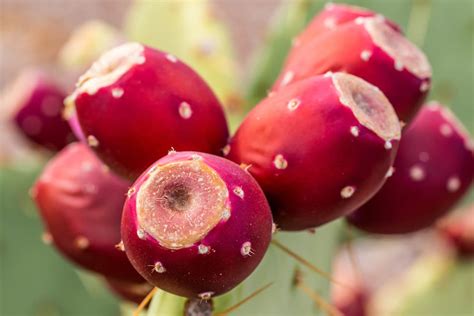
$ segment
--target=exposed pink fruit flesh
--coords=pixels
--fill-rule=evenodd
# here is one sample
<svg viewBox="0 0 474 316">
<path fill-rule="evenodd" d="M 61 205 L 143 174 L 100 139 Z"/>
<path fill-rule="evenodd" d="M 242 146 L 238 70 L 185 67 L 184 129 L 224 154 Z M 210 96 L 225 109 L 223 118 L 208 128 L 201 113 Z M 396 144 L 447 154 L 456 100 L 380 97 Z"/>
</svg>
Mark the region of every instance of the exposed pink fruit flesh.
<svg viewBox="0 0 474 316">
<path fill-rule="evenodd" d="M 227 125 L 223 110 L 215 96 L 205 82 L 191 69 L 173 56 L 136 43 L 129 43 L 118 47 L 103 55 L 79 81 L 77 89 L 69 98 L 68 103 L 75 107 L 79 123 L 89 143 L 104 161 L 122 175 L 135 178 L 156 160 L 165 155 L 172 148 L 179 150 L 195 150 L 218 154 L 227 141 L 228 133 Z"/>
<path fill-rule="evenodd" d="M 125 300 L 133 302 L 139 305 L 147 295 L 153 288 L 153 286 L 145 281 L 139 283 L 135 282 L 130 282 L 121 280 L 117 280 L 112 278 L 106 278 L 106 282 L 108 287 L 116 294 L 121 298 Z"/>
<path fill-rule="evenodd" d="M 397 156 L 390 177 L 380 191 L 367 203 L 348 217 L 349 222 L 361 229 L 375 233 L 391 234 L 412 232 L 432 225 L 436 220 L 449 211 L 468 189 L 472 182 L 474 171 L 474 158 L 472 142 L 462 126 L 448 109 L 434 103 L 423 107 L 419 114 L 404 133 Z"/>
<path fill-rule="evenodd" d="M 301 81 L 283 88 L 272 96 L 262 101 L 246 118 L 230 142 L 228 158 L 236 162 L 249 166 L 248 170 L 257 180 L 269 199 L 277 225 L 284 230 L 303 230 L 324 224 L 354 210 L 368 200 L 384 184 L 386 172 L 393 163 L 400 134 L 400 126 L 395 113 L 389 102 L 377 88 L 352 75 L 338 73 L 330 76 L 320 76 Z"/>
<path fill-rule="evenodd" d="M 116 246 L 120 241 L 120 224 L 122 207 L 129 184 L 111 173 L 95 156 L 85 144 L 75 143 L 68 146 L 50 161 L 32 189 L 33 197 L 38 207 L 47 232 L 47 240 L 51 241 L 58 250 L 72 261 L 82 267 L 102 274 L 109 277 L 136 282 L 144 281 L 131 265 L 123 251 L 118 250 Z"/>
<path fill-rule="evenodd" d="M 470 257 L 474 256 L 474 204 L 471 204 L 461 211 L 462 213 L 458 214 L 443 220 L 437 225 L 438 231 L 454 245 L 458 253 L 462 256 Z"/>
<path fill-rule="evenodd" d="M 328 31 L 346 23 L 356 20 L 357 18 L 374 17 L 385 20 L 387 24 L 397 31 L 401 32 L 400 27 L 395 23 L 389 20 L 375 12 L 361 7 L 344 4 L 332 4 L 332 3 L 325 6 L 325 7 L 320 13 L 315 16 L 309 24 L 295 40 L 293 44 L 297 47 L 309 42 L 315 37 L 323 34 Z"/>
<path fill-rule="evenodd" d="M 381 19 L 368 17 L 348 22 L 332 30 L 313 38 L 309 38 L 301 47 L 295 47 L 287 60 L 283 71 L 272 89 L 277 90 L 289 84 L 311 76 L 323 74 L 329 71 L 342 71 L 358 76 L 378 87 L 387 97 L 402 121 L 407 122 L 415 115 L 425 98 L 430 86 L 431 74 L 431 67 L 424 54 L 413 44 Z"/>
<path fill-rule="evenodd" d="M 71 131 L 67 123 L 62 117 L 63 100 L 65 96 L 65 92 L 44 73 L 38 70 L 25 70 L 18 77 L 2 98 L 2 105 L 10 112 L 12 120 L 24 136 L 35 143 L 53 151 L 58 151 L 75 139 Z"/>
<path fill-rule="evenodd" d="M 263 257 L 271 239 L 272 219 L 269 207 L 263 193 L 253 178 L 236 164 L 216 156 L 194 152 L 174 152 L 159 160 L 139 177 L 129 192 L 124 208 L 122 223 L 122 235 L 127 255 L 134 266 L 150 283 L 167 291 L 178 295 L 205 299 L 227 292 L 246 278 L 256 267 Z"/>
</svg>

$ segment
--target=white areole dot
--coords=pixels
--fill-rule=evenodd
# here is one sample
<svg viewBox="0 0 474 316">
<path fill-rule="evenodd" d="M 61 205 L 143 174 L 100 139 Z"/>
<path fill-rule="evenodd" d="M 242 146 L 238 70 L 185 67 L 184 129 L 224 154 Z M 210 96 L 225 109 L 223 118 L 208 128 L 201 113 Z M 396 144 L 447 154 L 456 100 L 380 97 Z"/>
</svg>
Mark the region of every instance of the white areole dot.
<svg viewBox="0 0 474 316">
<path fill-rule="evenodd" d="M 287 160 L 281 154 L 277 154 L 274 159 L 273 162 L 274 166 L 278 169 L 283 170 L 287 168 L 288 164 Z"/>
<path fill-rule="evenodd" d="M 409 171 L 410 177 L 412 180 L 417 181 L 422 181 L 425 177 L 425 173 L 424 169 L 420 166 L 418 165 L 414 165 L 416 166 L 411 167 Z"/>
<path fill-rule="evenodd" d="M 179 112 L 180 116 L 184 119 L 189 119 L 192 115 L 193 112 L 190 105 L 186 102 L 181 102 L 179 106 Z"/>
<path fill-rule="evenodd" d="M 352 197 L 355 192 L 355 187 L 353 186 L 347 186 L 343 188 L 340 193 L 341 197 L 345 199 Z"/>
<path fill-rule="evenodd" d="M 455 176 L 451 177 L 450 177 L 447 182 L 447 188 L 449 192 L 455 192 L 459 189 L 461 185 L 461 181 L 460 181 L 459 177 Z"/>
</svg>

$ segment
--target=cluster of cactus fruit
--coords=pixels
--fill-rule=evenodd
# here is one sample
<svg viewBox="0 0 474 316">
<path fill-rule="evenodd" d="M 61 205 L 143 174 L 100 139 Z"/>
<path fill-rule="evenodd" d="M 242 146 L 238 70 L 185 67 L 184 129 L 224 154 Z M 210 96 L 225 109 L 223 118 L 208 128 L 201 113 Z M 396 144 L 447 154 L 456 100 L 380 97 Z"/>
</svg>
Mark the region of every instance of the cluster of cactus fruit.
<svg viewBox="0 0 474 316">
<path fill-rule="evenodd" d="M 328 5 L 294 41 L 282 71 L 268 95 L 250 112 L 230 139 L 224 111 L 212 90 L 196 72 L 171 54 L 137 43 L 125 43 L 103 54 L 79 80 L 75 90 L 65 101 L 65 114 L 79 142 L 68 145 L 51 160 L 31 190 L 46 227 L 44 240 L 55 245 L 61 253 L 80 266 L 103 275 L 113 289 L 130 300 L 139 302 L 153 286 L 184 297 L 207 300 L 232 290 L 253 272 L 264 256 L 276 228 L 291 231 L 311 229 L 342 217 L 355 227 L 371 233 L 396 234 L 416 231 L 431 226 L 451 209 L 469 188 L 474 176 L 474 144 L 461 124 L 447 108 L 433 101 L 422 106 L 430 89 L 431 67 L 424 54 L 406 38 L 396 24 L 369 10 L 345 5 Z M 31 140 L 57 151 L 73 140 L 56 107 L 65 94 L 39 78 L 30 78 L 31 97 L 15 100 L 15 121 Z M 473 249 L 472 237 L 454 221 L 440 228 L 465 252 Z"/>
</svg>

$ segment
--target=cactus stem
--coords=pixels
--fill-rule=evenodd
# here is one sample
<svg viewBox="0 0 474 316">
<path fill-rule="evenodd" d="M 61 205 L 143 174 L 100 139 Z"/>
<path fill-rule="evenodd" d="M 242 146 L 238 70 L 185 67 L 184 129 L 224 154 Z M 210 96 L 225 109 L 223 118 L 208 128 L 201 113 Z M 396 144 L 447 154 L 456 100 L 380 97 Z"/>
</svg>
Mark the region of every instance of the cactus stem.
<svg viewBox="0 0 474 316">
<path fill-rule="evenodd" d="M 268 288 L 274 283 L 272 281 L 256 290 L 252 293 L 237 303 L 223 311 L 215 314 L 217 315 L 215 316 L 226 316 L 230 313 L 236 310 L 241 306 L 247 302 L 254 298 L 259 294 Z"/>
<path fill-rule="evenodd" d="M 274 239 L 273 238 L 272 243 L 272 244 L 300 263 L 319 275 L 336 284 L 341 286 L 350 287 L 349 285 L 340 282 L 336 280 L 328 273 L 320 269 L 310 262 L 304 258 L 294 252 L 280 242 Z"/>
<path fill-rule="evenodd" d="M 298 269 L 295 274 L 295 286 L 303 292 L 315 302 L 320 309 L 330 316 L 343 316 L 343 314 L 333 306 L 325 301 L 320 295 L 304 282 L 301 272 Z"/>
<path fill-rule="evenodd" d="M 408 38 L 412 39 L 419 47 L 423 47 L 427 31 L 429 27 L 431 12 L 432 2 L 429 0 L 418 0 L 413 2 L 410 13 L 410 15 L 406 33 Z"/>
<path fill-rule="evenodd" d="M 139 316 L 141 312 L 147 305 L 150 301 L 157 290 L 157 289 L 155 286 L 147 295 L 142 301 L 134 312 L 133 315 L 134 316 Z"/>
</svg>

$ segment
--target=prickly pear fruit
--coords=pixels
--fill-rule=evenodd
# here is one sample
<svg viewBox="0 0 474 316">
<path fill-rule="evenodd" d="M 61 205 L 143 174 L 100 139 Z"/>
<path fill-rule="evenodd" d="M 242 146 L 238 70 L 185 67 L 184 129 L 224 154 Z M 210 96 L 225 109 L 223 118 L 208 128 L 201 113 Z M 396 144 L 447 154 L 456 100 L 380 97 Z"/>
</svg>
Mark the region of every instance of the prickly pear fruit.
<svg viewBox="0 0 474 316">
<path fill-rule="evenodd" d="M 131 262 L 147 281 L 163 290 L 185 297 L 206 299 L 229 291 L 245 279 L 257 266 L 263 257 L 271 239 L 272 223 L 271 211 L 263 193 L 255 180 L 244 170 L 232 162 L 216 156 L 195 152 L 173 152 L 160 159 L 139 177 L 129 191 L 124 207 L 122 222 L 122 236 L 126 252 Z"/>
<path fill-rule="evenodd" d="M 117 279 L 109 278 L 105 278 L 106 284 L 110 290 L 114 293 L 119 297 L 125 300 L 136 303 L 136 304 L 140 304 L 147 295 L 153 288 L 153 286 L 147 282 L 143 280 L 142 282 L 133 282 L 125 281 Z"/>
<path fill-rule="evenodd" d="M 337 73 L 307 79 L 285 87 L 260 103 L 248 115 L 225 150 L 231 160 L 247 165 L 249 171 L 257 180 L 266 194 L 272 207 L 276 224 L 284 230 L 301 230 L 321 225 L 354 210 L 368 200 L 382 185 L 385 180 L 385 175 L 393 163 L 400 135 L 400 125 L 395 113 L 389 102 L 377 88 L 357 77 L 342 73 Z"/>
<path fill-rule="evenodd" d="M 28 69 L 22 72 L 10 87 L 6 89 L 6 93 L 2 97 L 2 103 L 9 112 L 11 119 L 21 132 L 30 140 L 39 145 L 53 151 L 58 151 L 75 139 L 71 131 L 67 123 L 62 116 L 63 101 L 66 95 L 62 88 L 51 79 L 46 73 L 39 70 Z"/>
<path fill-rule="evenodd" d="M 228 133 L 227 125 L 223 110 L 214 94 L 204 81 L 191 69 L 172 55 L 135 43 L 127 43 L 111 50 L 103 55 L 79 80 L 76 91 L 68 98 L 67 106 L 76 111 L 79 123 L 89 144 L 110 167 L 122 175 L 134 178 L 160 157 L 164 156 L 172 148 L 179 150 L 196 150 L 218 154 L 227 141 Z"/>
<path fill-rule="evenodd" d="M 387 19 L 378 13 L 365 8 L 352 5 L 328 3 L 320 13 L 316 15 L 304 30 L 298 36 L 293 42 L 293 46 L 298 47 L 302 44 L 309 43 L 314 38 L 345 23 L 353 21 L 358 18 L 371 17 L 376 17 L 380 19 L 385 20 L 387 24 L 395 30 L 399 32 L 401 31 L 400 27 L 395 23 Z"/>
<path fill-rule="evenodd" d="M 39 209 L 40 214 L 46 227 L 45 240 L 52 243 L 61 253 L 75 263 L 87 269 L 113 278 L 135 282 L 144 281 L 129 262 L 124 252 L 119 249 L 121 213 L 129 183 L 112 174 L 99 160 L 85 144 L 74 143 L 63 149 L 54 159 L 50 161 L 32 189 L 33 197 Z"/>
<path fill-rule="evenodd" d="M 462 125 L 448 109 L 436 103 L 431 103 L 424 106 L 413 122 L 404 132 L 395 162 L 390 172 L 390 177 L 379 192 L 367 203 L 348 217 L 349 222 L 360 229 L 374 233 L 388 234 L 407 233 L 422 229 L 431 225 L 439 218 L 448 212 L 467 190 L 471 184 L 474 174 L 474 158 L 472 141 Z"/>
<path fill-rule="evenodd" d="M 441 221 L 437 226 L 438 231 L 448 240 L 452 243 L 459 254 L 464 257 L 470 257 L 474 256 L 474 204 L 469 204 L 460 214 L 456 214 Z"/>
<path fill-rule="evenodd" d="M 295 46 L 286 62 L 284 68 L 273 88 L 274 92 L 291 83 L 308 77 L 325 73 L 329 71 L 342 71 L 358 76 L 378 87 L 387 97 L 402 121 L 407 122 L 414 116 L 424 100 L 430 87 L 431 75 L 431 67 L 425 55 L 414 45 L 385 21 L 377 17 L 366 17 L 345 23 L 336 28 L 313 38 L 308 38 L 308 43 L 301 43 L 301 48 Z"/>
</svg>

